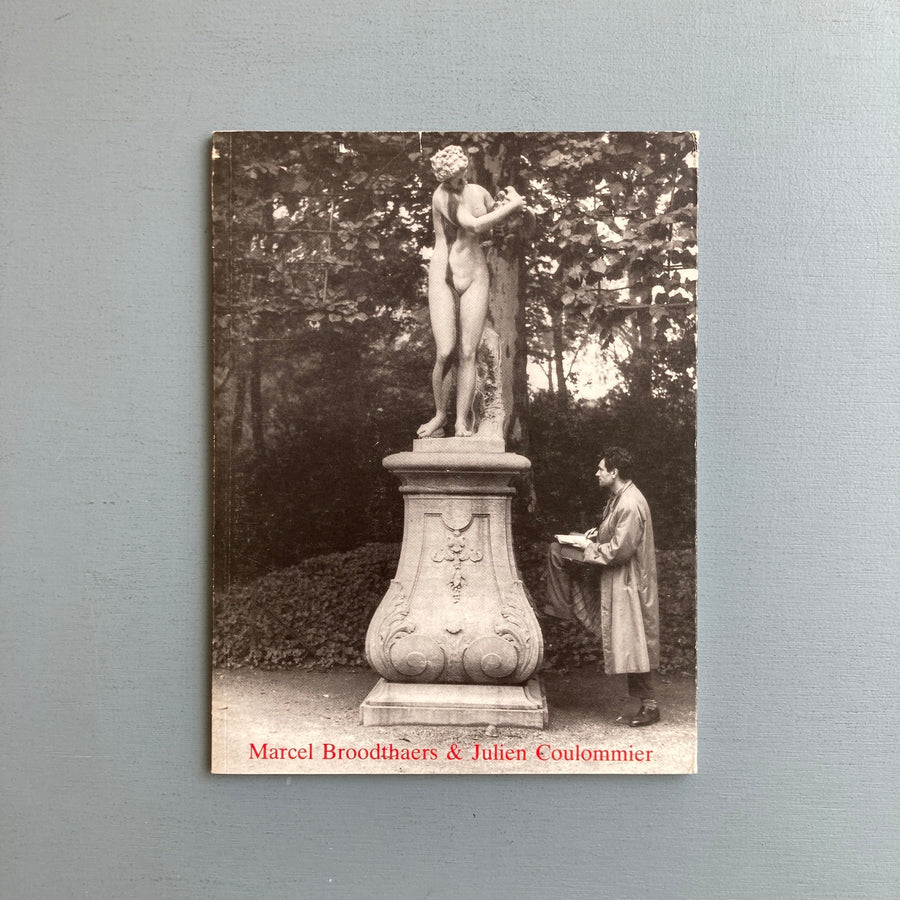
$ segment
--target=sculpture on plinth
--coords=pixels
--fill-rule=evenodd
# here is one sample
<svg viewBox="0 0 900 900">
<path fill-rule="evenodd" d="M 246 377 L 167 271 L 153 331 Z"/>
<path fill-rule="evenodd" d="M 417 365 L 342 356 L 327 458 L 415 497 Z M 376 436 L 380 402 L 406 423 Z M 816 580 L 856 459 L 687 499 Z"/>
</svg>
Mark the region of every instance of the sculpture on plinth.
<svg viewBox="0 0 900 900">
<path fill-rule="evenodd" d="M 428 298 L 437 356 L 432 378 L 436 415 L 420 427 L 412 451 L 387 456 L 383 464 L 400 478 L 404 505 L 404 536 L 396 575 L 368 627 L 365 656 L 382 678 L 361 706 L 362 724 L 487 724 L 544 727 L 548 708 L 536 672 L 543 656 L 543 638 L 514 559 L 511 524 L 512 479 L 531 468 L 528 458 L 505 451 L 501 369 L 503 354 L 500 337 L 487 322 L 490 280 L 488 264 L 478 236 L 525 210 L 524 198 L 509 187 L 494 200 L 485 189 L 466 181 L 468 159 L 460 147 L 447 147 L 431 160 L 440 183 L 432 199 L 436 245 L 429 269 Z M 457 371 L 455 437 L 445 437 L 455 358 Z"/>
</svg>

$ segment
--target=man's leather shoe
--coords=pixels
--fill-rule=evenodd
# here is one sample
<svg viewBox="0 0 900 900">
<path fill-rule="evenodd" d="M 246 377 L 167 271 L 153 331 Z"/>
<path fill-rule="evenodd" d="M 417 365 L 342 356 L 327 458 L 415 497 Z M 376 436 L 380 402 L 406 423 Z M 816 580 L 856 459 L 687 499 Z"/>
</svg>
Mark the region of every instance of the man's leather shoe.
<svg viewBox="0 0 900 900">
<path fill-rule="evenodd" d="M 632 717 L 626 720 L 627 724 L 631 727 L 641 727 L 651 725 L 660 721 L 660 716 L 658 707 L 649 707 L 642 705 L 639 711 Z"/>
</svg>

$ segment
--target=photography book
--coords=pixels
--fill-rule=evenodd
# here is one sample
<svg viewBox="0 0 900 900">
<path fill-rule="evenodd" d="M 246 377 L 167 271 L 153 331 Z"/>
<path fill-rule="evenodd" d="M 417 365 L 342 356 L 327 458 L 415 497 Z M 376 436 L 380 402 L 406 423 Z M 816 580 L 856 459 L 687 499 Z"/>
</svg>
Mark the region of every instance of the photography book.
<svg viewBox="0 0 900 900">
<path fill-rule="evenodd" d="M 211 140 L 213 403 L 212 771 L 224 774 L 668 774 L 696 772 L 696 464 L 697 135 L 691 132 L 235 132 L 216 132 Z M 588 560 L 581 559 L 585 522 L 594 526 Z"/>
</svg>

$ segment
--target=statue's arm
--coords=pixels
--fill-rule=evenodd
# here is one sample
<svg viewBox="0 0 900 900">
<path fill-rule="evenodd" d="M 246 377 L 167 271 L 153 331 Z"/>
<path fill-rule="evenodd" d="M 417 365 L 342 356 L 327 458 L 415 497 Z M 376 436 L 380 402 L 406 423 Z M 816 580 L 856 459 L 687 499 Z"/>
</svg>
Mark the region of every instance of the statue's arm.
<svg viewBox="0 0 900 900">
<path fill-rule="evenodd" d="M 482 234 L 488 231 L 495 225 L 513 215 L 522 211 L 525 207 L 525 200 L 513 187 L 505 188 L 506 202 L 495 206 L 488 192 L 481 187 L 477 198 L 461 203 L 457 215 L 457 220 L 461 228 L 476 234 Z"/>
</svg>

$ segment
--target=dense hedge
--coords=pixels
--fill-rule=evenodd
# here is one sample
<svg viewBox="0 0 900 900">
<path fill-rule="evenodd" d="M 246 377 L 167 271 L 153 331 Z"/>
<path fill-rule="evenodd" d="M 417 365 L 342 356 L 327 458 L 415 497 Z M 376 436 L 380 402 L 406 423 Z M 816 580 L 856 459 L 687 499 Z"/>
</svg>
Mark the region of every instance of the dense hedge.
<svg viewBox="0 0 900 900">
<path fill-rule="evenodd" d="M 319 556 L 236 587 L 214 598 L 213 664 L 218 667 L 239 667 L 328 669 L 337 666 L 364 666 L 365 631 L 395 572 L 399 553 L 399 544 L 367 544 L 350 551 Z M 695 670 L 695 576 L 693 547 L 659 552 L 662 672 Z M 546 645 L 545 667 L 558 673 L 570 667 L 600 662 L 601 652 L 595 641 L 577 628 L 551 619 L 543 624 Z M 535 542 L 519 547 L 518 559 L 526 585 L 534 598 L 541 599 L 544 545 Z"/>
</svg>

